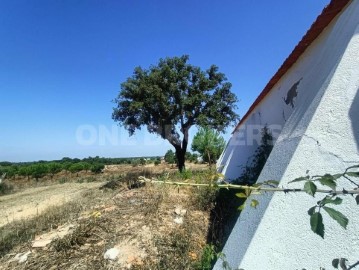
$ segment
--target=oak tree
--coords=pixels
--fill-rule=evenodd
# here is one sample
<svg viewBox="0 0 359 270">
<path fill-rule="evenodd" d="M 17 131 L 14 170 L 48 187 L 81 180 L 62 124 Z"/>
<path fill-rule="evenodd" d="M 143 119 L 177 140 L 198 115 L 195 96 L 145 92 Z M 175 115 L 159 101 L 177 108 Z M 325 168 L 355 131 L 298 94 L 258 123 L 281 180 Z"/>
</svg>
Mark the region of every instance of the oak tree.
<svg viewBox="0 0 359 270">
<path fill-rule="evenodd" d="M 239 116 L 235 113 L 237 98 L 231 91 L 231 84 L 227 80 L 224 74 L 219 72 L 217 66 L 212 65 L 205 71 L 188 63 L 189 57 L 185 56 L 161 59 L 157 65 L 153 65 L 146 69 L 139 67 L 135 68 L 133 75 L 121 84 L 121 89 L 117 97 L 114 101 L 116 105 L 113 111 L 112 118 L 125 128 L 132 135 L 143 126 L 147 126 L 148 132 L 157 134 L 168 141 L 175 149 L 178 168 L 181 172 L 184 168 L 189 135 L 189 129 L 193 126 L 207 126 L 216 130 L 223 131 L 228 125 L 237 121 Z"/>
</svg>

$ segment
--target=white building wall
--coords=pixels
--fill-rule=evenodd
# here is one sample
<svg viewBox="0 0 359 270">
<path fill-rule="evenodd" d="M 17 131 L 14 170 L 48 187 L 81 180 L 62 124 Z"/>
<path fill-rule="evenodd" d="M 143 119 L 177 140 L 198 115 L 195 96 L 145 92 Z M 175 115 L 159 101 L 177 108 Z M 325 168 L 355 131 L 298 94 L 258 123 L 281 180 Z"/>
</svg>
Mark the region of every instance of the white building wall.
<svg viewBox="0 0 359 270">
<path fill-rule="evenodd" d="M 261 102 L 241 126 L 237 129 L 228 143 L 227 147 L 220 158 L 217 163 L 220 168 L 222 173 L 225 174 L 228 180 L 237 178 L 241 172 L 240 166 L 244 166 L 257 148 L 260 138 L 260 130 L 266 124 L 272 131 L 275 139 L 278 137 L 283 127 L 294 112 L 299 116 L 304 112 L 311 101 L 332 71 L 338 64 L 354 31 L 353 26 L 356 25 L 356 9 L 352 7 L 345 10 L 345 15 L 338 19 L 335 19 L 331 24 L 301 57 L 288 73 L 283 76 L 279 82 L 275 85 L 270 93 Z M 300 79 L 297 89 L 298 95 L 294 100 L 294 108 L 284 102 L 288 91 Z M 354 1 L 352 5 L 357 5 L 359 1 Z"/>
<path fill-rule="evenodd" d="M 270 179 L 280 179 L 280 186 L 301 187 L 304 183 L 287 185 L 288 181 L 305 174 L 308 169 L 311 174 L 339 173 L 349 166 L 359 162 L 359 1 L 354 0 L 338 18 L 334 20 L 282 79 L 274 86 L 273 90 L 257 107 L 243 125 L 242 130 L 236 131 L 220 161 L 224 165 L 223 172 L 229 178 L 237 178 L 240 173 L 238 165 L 243 165 L 256 149 L 254 145 L 247 145 L 246 141 L 251 134 L 244 128 L 251 125 L 266 124 L 270 127 L 279 125 L 283 127 L 270 156 L 259 178 L 259 182 Z M 348 196 L 341 206 L 335 207 L 350 219 L 347 230 L 343 229 L 324 212 L 325 240 L 311 231 L 307 212 L 323 195 L 318 194 L 313 198 L 306 194 L 287 194 L 277 193 L 257 196 L 260 204 L 257 209 L 247 208 L 242 212 L 223 251 L 231 266 L 247 270 L 308 269 L 332 269 L 331 262 L 333 258 L 344 257 L 353 263 L 359 260 L 359 225 L 358 207 L 352 197 Z M 283 100 L 291 86 L 302 78 L 298 87 L 298 95 L 294 100 L 294 108 L 285 104 Z M 354 187 L 344 180 L 339 183 L 348 189 Z M 213 269 L 222 269 L 220 260 Z"/>
</svg>

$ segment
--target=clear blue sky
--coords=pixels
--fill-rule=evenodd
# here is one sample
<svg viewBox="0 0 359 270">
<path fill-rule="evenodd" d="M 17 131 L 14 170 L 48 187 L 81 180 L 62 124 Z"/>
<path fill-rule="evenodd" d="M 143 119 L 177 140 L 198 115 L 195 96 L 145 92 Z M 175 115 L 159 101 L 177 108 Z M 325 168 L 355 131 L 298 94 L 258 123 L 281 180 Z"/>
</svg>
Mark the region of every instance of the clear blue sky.
<svg viewBox="0 0 359 270">
<path fill-rule="evenodd" d="M 60 159 L 65 156 L 72 157 L 102 156 L 113 157 L 162 155 L 172 146 L 153 135 L 141 131 L 133 138 L 129 138 L 126 131 L 117 127 L 111 118 L 113 101 L 120 89 L 120 83 L 130 76 L 136 66 L 146 67 L 157 62 L 160 57 L 190 55 L 190 63 L 205 69 L 215 63 L 233 85 L 232 89 L 240 99 L 238 113 L 242 116 L 250 105 L 311 25 L 329 0 L 316 0 L 290 1 L 286 0 L 258 1 L 233 0 L 227 1 L 186 0 L 182 1 L 160 1 L 118 0 L 114 1 L 84 0 L 1 0 L 0 6 L 0 160 L 21 161 Z"/>
</svg>

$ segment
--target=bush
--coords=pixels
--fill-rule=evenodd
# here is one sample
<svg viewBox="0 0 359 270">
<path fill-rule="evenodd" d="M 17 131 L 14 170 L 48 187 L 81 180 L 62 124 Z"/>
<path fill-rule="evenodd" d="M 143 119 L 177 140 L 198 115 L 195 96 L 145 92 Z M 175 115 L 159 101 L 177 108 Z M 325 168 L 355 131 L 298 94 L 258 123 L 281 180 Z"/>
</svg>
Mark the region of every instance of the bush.
<svg viewBox="0 0 359 270">
<path fill-rule="evenodd" d="M 36 179 L 36 181 L 40 180 L 38 179 L 44 177 L 48 172 L 48 167 L 44 164 L 33 164 L 35 165 L 31 165 L 30 169 L 31 173 L 31 176 Z"/>
<path fill-rule="evenodd" d="M 0 183 L 0 195 L 3 195 L 11 193 L 13 189 L 13 186 L 11 185 L 9 185 L 3 182 L 4 183 Z"/>
<path fill-rule="evenodd" d="M 157 166 L 161 163 L 160 160 L 156 159 L 154 162 L 154 165 Z"/>
<path fill-rule="evenodd" d="M 172 150 L 168 150 L 165 155 L 164 157 L 165 161 L 169 164 L 173 164 L 177 162 L 177 160 L 175 154 Z"/>
<path fill-rule="evenodd" d="M 131 165 L 134 167 L 136 167 L 140 164 L 140 160 L 138 159 L 132 159 L 131 161 Z"/>
<path fill-rule="evenodd" d="M 105 167 L 103 164 L 97 163 L 98 164 L 93 164 L 91 167 L 91 172 L 96 173 L 101 173 L 102 171 Z"/>
</svg>

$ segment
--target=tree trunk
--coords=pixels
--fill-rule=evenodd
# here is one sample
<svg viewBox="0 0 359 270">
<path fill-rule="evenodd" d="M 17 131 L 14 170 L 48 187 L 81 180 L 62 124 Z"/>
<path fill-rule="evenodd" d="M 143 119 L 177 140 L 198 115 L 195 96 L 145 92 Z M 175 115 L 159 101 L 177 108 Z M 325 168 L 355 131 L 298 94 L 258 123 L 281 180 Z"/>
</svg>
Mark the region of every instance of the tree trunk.
<svg viewBox="0 0 359 270">
<path fill-rule="evenodd" d="M 186 150 L 182 149 L 179 145 L 178 147 L 175 147 L 176 151 L 177 165 L 179 171 L 182 172 L 185 168 L 185 156 Z"/>
<path fill-rule="evenodd" d="M 211 158 L 210 153 L 211 152 L 207 151 L 208 159 L 209 167 L 211 168 L 212 163 L 211 162 Z"/>
</svg>

